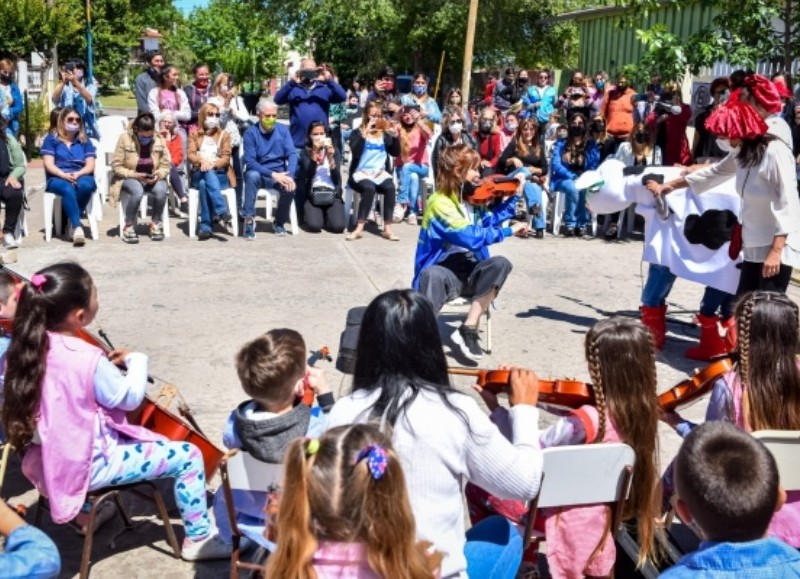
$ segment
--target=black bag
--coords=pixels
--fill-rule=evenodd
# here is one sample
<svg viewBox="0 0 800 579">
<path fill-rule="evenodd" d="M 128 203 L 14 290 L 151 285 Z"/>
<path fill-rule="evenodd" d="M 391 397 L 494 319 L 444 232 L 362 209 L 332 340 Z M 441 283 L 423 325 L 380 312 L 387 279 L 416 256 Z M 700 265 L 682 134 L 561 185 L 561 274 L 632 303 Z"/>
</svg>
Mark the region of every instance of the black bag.
<svg viewBox="0 0 800 579">
<path fill-rule="evenodd" d="M 328 207 L 333 205 L 336 195 L 336 190 L 325 187 L 314 187 L 311 192 L 311 196 L 310 200 L 312 204 L 317 207 Z"/>
<path fill-rule="evenodd" d="M 248 129 L 254 125 L 253 121 L 248 120 L 244 120 L 234 117 L 234 121 L 238 129 L 240 134 L 243 136 Z"/>
<path fill-rule="evenodd" d="M 356 360 L 356 353 L 361 326 L 366 307 L 362 306 L 350 309 L 347 314 L 346 325 L 345 329 L 341 334 L 339 347 L 336 362 L 336 369 L 345 374 L 353 374 Z"/>
</svg>

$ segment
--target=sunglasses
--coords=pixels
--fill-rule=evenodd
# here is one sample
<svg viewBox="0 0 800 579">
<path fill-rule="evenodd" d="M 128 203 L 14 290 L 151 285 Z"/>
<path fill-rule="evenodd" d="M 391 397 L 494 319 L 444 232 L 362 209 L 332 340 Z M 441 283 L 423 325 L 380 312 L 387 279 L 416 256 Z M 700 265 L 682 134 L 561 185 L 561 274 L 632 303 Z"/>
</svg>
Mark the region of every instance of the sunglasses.
<svg viewBox="0 0 800 579">
<path fill-rule="evenodd" d="M 221 116 L 220 113 L 208 113 L 207 112 L 206 117 L 219 117 Z"/>
<path fill-rule="evenodd" d="M 64 119 L 67 122 L 81 122 L 81 119 L 78 117 L 68 117 Z"/>
</svg>

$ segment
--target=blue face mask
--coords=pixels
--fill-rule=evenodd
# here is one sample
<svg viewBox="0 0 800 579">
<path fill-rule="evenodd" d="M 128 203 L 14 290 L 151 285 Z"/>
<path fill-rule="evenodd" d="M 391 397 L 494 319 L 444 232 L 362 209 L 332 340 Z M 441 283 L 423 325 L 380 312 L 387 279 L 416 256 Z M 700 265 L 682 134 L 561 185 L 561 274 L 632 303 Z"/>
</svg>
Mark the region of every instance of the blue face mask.
<svg viewBox="0 0 800 579">
<path fill-rule="evenodd" d="M 154 137 L 150 136 L 152 137 L 138 137 L 138 140 L 141 145 L 148 145 L 152 143 L 154 139 Z"/>
<path fill-rule="evenodd" d="M 596 81 L 596 89 L 600 91 L 604 90 L 605 84 L 605 82 L 603 81 Z"/>
<path fill-rule="evenodd" d="M 427 93 L 427 85 L 413 85 L 412 88 L 413 93 L 418 96 L 421 96 Z"/>
</svg>

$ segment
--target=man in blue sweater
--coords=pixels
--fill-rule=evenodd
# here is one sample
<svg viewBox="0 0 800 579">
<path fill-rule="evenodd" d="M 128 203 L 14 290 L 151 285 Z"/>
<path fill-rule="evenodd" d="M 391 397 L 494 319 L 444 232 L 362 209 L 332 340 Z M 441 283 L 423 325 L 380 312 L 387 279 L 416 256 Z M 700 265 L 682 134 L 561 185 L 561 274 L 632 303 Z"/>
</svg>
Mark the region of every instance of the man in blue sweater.
<svg viewBox="0 0 800 579">
<path fill-rule="evenodd" d="M 346 91 L 334 80 L 330 71 L 326 68 L 318 68 L 313 59 L 307 58 L 301 61 L 300 68 L 294 79 L 288 80 L 274 96 L 275 103 L 279 105 L 288 104 L 290 108 L 290 127 L 292 139 L 295 147 L 299 150 L 305 146 L 306 137 L 309 125 L 313 121 L 321 121 L 328 131 L 330 104 L 346 102 Z"/>
<path fill-rule="evenodd" d="M 255 209 L 257 192 L 260 188 L 277 190 L 280 195 L 274 223 L 274 233 L 279 236 L 285 235 L 284 225 L 289 219 L 289 215 L 296 187 L 294 177 L 298 162 L 298 155 L 288 130 L 283 124 L 277 124 L 277 106 L 272 102 L 263 100 L 258 103 L 257 112 L 259 123 L 249 128 L 245 133 L 243 139 L 243 154 L 245 163 L 244 186 L 244 238 L 250 240 L 255 239 Z"/>
</svg>

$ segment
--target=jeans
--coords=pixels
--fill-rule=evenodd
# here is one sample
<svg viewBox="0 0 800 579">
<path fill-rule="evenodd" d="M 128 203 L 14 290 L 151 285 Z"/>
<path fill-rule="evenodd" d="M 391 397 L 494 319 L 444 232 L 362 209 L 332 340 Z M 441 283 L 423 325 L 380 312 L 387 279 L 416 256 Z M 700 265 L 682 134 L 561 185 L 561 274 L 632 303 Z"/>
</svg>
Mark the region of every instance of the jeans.
<svg viewBox="0 0 800 579">
<path fill-rule="evenodd" d="M 721 318 L 725 321 L 733 315 L 735 296 L 726 292 L 707 286 L 702 297 L 699 310 L 700 314 L 709 317 L 715 315 L 718 311 Z"/>
<path fill-rule="evenodd" d="M 557 191 L 565 193 L 565 207 L 563 220 L 566 228 L 586 227 L 591 220 L 589 212 L 586 208 L 586 190 L 577 191 L 573 180 L 564 180 L 559 185 Z"/>
<path fill-rule="evenodd" d="M 167 188 L 166 181 L 160 180 L 151 186 L 146 186 L 136 179 L 125 179 L 122 184 L 121 189 L 121 197 L 127 197 L 123 205 L 125 209 L 125 224 L 130 225 L 135 224 L 137 220 L 137 215 L 142 198 L 146 192 L 152 196 L 152 221 L 160 224 L 167 197 Z"/>
<path fill-rule="evenodd" d="M 526 180 L 523 189 L 523 194 L 528 211 L 532 213 L 535 206 L 538 205 L 538 214 L 533 216 L 533 229 L 538 230 L 543 230 L 546 225 L 544 212 L 542 206 L 542 199 L 543 189 L 539 184 Z M 508 175 L 510 177 L 518 174 L 522 174 L 527 176 L 531 175 L 531 170 L 525 167 L 521 167 Z"/>
<path fill-rule="evenodd" d="M 85 175 L 78 178 L 77 182 L 74 184 L 69 181 L 56 177 L 51 177 L 47 179 L 46 186 L 46 190 L 55 194 L 62 198 L 62 205 L 72 228 L 80 227 L 81 223 L 80 219 L 97 187 L 93 175 Z"/>
<path fill-rule="evenodd" d="M 244 198 L 243 215 L 246 219 L 255 217 L 255 209 L 258 189 L 275 189 L 280 193 L 277 210 L 275 216 L 275 225 L 283 226 L 289 219 L 291 205 L 294 198 L 294 193 L 288 191 L 282 186 L 277 183 L 270 177 L 266 177 L 253 170 L 249 170 L 245 173 L 244 184 Z"/>
<path fill-rule="evenodd" d="M 177 167 L 171 166 L 169 177 L 168 177 L 170 185 L 174 191 L 180 201 L 186 200 L 186 193 L 184 189 L 184 184 L 179 171 Z"/>
<path fill-rule="evenodd" d="M 408 204 L 412 213 L 416 213 L 419 211 L 418 204 L 418 199 L 420 188 L 420 181 L 429 174 L 429 167 L 413 163 L 404 163 L 400 171 L 400 189 L 397 202 L 403 204 Z"/>
<path fill-rule="evenodd" d="M 502 516 L 496 515 L 486 518 L 468 530 L 466 536 L 467 541 L 464 548 L 464 554 L 467 560 L 467 572 L 470 578 L 514 579 L 522 559 L 523 545 L 522 536 L 513 524 Z"/>
<path fill-rule="evenodd" d="M 659 307 L 664 305 L 677 277 L 665 266 L 654 264 L 649 264 L 647 278 L 641 296 L 642 305 L 649 307 Z M 700 314 L 710 317 L 716 315 L 718 310 L 723 319 L 729 318 L 733 313 L 734 296 L 720 290 L 706 286 L 700 305 Z"/>
<path fill-rule="evenodd" d="M 203 231 L 212 232 L 213 226 L 211 212 L 218 216 L 223 216 L 228 215 L 228 207 L 224 198 L 221 193 L 221 190 L 229 187 L 229 181 L 225 170 L 213 171 L 195 171 L 192 175 L 192 187 L 199 189 L 200 219 L 198 225 L 198 232 Z"/>
</svg>

